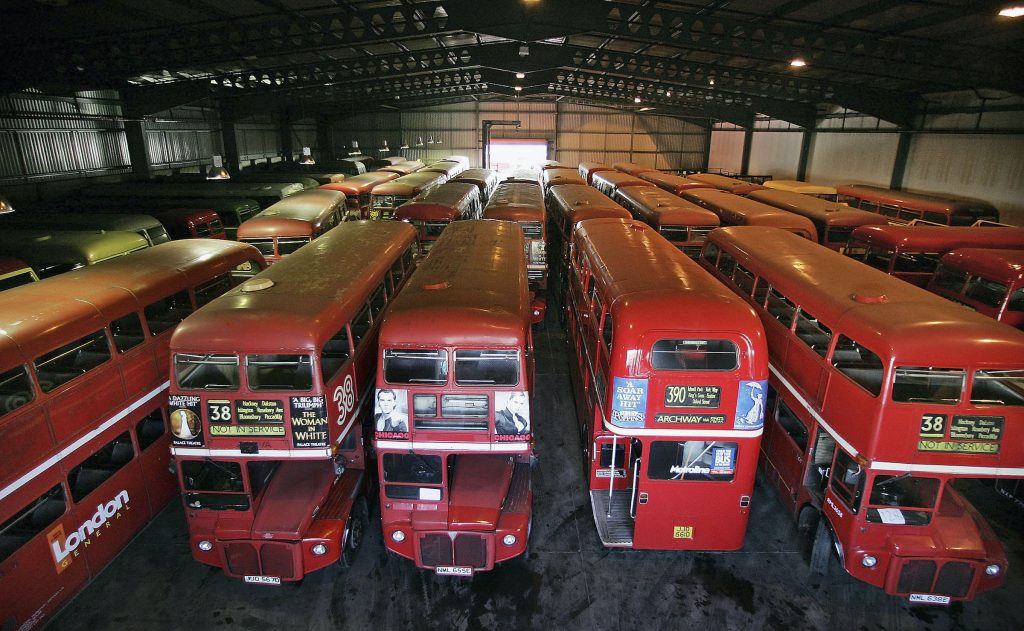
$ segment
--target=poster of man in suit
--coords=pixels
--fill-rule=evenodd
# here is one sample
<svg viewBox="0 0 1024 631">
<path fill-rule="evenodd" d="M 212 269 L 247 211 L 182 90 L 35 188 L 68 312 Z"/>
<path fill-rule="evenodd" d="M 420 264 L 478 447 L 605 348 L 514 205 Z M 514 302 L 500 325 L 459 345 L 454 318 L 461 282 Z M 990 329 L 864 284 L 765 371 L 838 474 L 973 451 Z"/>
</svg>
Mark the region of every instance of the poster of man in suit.
<svg viewBox="0 0 1024 631">
<path fill-rule="evenodd" d="M 377 389 L 374 416 L 375 428 L 377 432 L 389 432 L 404 433 L 409 431 L 407 408 L 407 391 L 402 389 Z"/>
</svg>

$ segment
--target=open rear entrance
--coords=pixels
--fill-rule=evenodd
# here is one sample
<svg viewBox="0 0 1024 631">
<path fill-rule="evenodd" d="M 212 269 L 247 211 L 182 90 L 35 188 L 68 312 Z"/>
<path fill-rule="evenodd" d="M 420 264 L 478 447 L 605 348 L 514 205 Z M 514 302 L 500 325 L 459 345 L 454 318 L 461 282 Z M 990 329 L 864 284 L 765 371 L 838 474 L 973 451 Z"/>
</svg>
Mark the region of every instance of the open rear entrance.
<svg viewBox="0 0 1024 631">
<path fill-rule="evenodd" d="M 509 175 L 513 170 L 521 168 L 537 168 L 539 164 L 548 159 L 547 155 L 548 145 L 546 139 L 490 139 L 490 168 L 497 170 L 502 176 Z"/>
</svg>

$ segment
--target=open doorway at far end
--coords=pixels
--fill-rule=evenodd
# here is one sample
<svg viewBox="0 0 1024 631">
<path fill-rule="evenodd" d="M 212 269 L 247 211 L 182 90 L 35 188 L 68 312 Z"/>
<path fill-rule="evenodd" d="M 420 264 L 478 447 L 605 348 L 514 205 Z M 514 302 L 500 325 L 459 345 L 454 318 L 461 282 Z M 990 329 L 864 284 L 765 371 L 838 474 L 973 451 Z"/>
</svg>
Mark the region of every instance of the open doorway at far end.
<svg viewBox="0 0 1024 631">
<path fill-rule="evenodd" d="M 514 169 L 527 168 L 538 169 L 540 164 L 547 159 L 548 145 L 546 139 L 490 139 L 490 168 L 496 170 L 503 176 L 509 175 Z"/>
</svg>

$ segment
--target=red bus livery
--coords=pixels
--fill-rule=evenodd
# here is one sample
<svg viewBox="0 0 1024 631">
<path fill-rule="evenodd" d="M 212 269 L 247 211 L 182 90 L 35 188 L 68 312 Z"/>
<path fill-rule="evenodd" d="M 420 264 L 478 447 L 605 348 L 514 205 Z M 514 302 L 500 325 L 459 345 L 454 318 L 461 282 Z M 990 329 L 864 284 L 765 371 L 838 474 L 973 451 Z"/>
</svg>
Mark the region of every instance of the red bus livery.
<svg viewBox="0 0 1024 631">
<path fill-rule="evenodd" d="M 269 207 L 241 224 L 238 229 L 237 237 L 239 241 L 253 245 L 266 257 L 268 264 L 272 264 L 291 254 L 343 221 L 345 210 L 345 195 L 337 191 L 315 189 L 297 193 Z"/>
<path fill-rule="evenodd" d="M 638 177 L 643 173 L 652 171 L 656 171 L 656 169 L 629 162 L 615 162 L 612 166 L 617 171 Z"/>
<path fill-rule="evenodd" d="M 998 222 L 998 210 L 990 204 L 981 200 L 898 191 L 879 187 L 863 185 L 844 185 L 836 187 L 839 201 L 847 204 L 851 207 L 880 214 L 894 220 L 906 222 L 916 219 L 921 219 L 949 226 L 969 226 L 980 220 Z"/>
<path fill-rule="evenodd" d="M 965 248 L 960 248 L 947 253 L 941 258 L 939 266 L 926 287 L 930 291 L 1018 329 L 1024 329 L 1024 250 Z"/>
<path fill-rule="evenodd" d="M 0 291 L 31 283 L 40 280 L 30 265 L 22 261 L 12 257 L 0 255 Z"/>
<path fill-rule="evenodd" d="M 548 279 L 548 267 L 546 249 L 547 228 L 546 212 L 540 187 L 530 183 L 506 182 L 501 184 L 492 196 L 484 210 L 483 218 L 514 222 L 521 228 L 525 239 L 525 254 L 527 266 L 527 274 L 532 295 L 531 304 L 533 323 L 538 324 L 544 321 L 546 310 Z"/>
<path fill-rule="evenodd" d="M 718 215 L 723 226 L 770 226 L 790 231 L 812 241 L 817 241 L 817 230 L 810 219 L 745 197 L 715 189 L 690 189 L 681 194 L 683 198 L 711 211 Z"/>
<path fill-rule="evenodd" d="M 704 241 L 708 233 L 720 225 L 719 217 L 710 211 L 659 188 L 647 186 L 625 186 L 618 191 L 618 200 L 623 207 L 630 211 L 634 218 L 649 225 L 690 258 L 698 258 Z"/>
<path fill-rule="evenodd" d="M 573 235 L 567 299 L 567 336 L 592 512 L 604 546 L 643 549 L 735 550 L 743 545 L 754 484 L 762 424 L 768 358 L 762 328 L 753 310 L 647 225 L 633 220 L 596 219 L 579 223 Z"/>
<path fill-rule="evenodd" d="M 532 422 L 533 357 L 528 289 L 522 231 L 509 221 L 459 221 L 448 227 L 386 314 L 381 328 L 375 414 L 375 442 L 381 485 L 380 502 L 386 549 L 440 575 L 470 576 L 525 552 L 531 516 Z"/>
<path fill-rule="evenodd" d="M 478 168 L 480 169 L 467 169 L 452 179 L 451 182 L 469 183 L 477 186 L 480 192 L 480 199 L 482 204 L 486 204 L 501 180 L 496 170 Z"/>
<path fill-rule="evenodd" d="M 595 188 L 615 201 L 619 201 L 617 195 L 618 190 L 623 187 L 646 187 L 655 188 L 655 185 L 634 175 L 629 174 L 618 171 L 603 171 L 593 175 L 591 185 Z"/>
<path fill-rule="evenodd" d="M 577 223 L 588 219 L 605 218 L 631 219 L 630 212 L 593 187 L 580 183 L 553 186 L 548 192 L 546 200 L 549 219 L 554 229 L 549 232 L 550 244 L 547 249 L 549 266 L 552 266 L 552 254 L 559 270 L 563 271 L 567 269 L 568 253 L 573 230 Z"/>
<path fill-rule="evenodd" d="M 149 210 L 149 214 L 166 226 L 168 232 L 173 239 L 197 238 L 227 239 L 227 235 L 221 218 L 213 209 L 167 208 L 163 209 Z"/>
<path fill-rule="evenodd" d="M 423 169 L 425 165 L 422 161 L 416 160 L 396 163 L 381 168 L 375 173 L 383 173 L 390 172 L 400 176 L 403 175 L 407 175 Z"/>
<path fill-rule="evenodd" d="M 576 170 L 564 167 L 553 167 L 541 171 L 541 181 L 542 187 L 546 194 L 551 187 L 562 184 L 580 184 L 585 185 L 586 181 Z"/>
<path fill-rule="evenodd" d="M 425 253 L 429 251 L 442 232 L 452 221 L 470 219 L 479 219 L 482 211 L 479 189 L 475 184 L 459 182 L 449 182 L 435 187 L 398 207 L 395 212 L 395 219 L 411 223 L 418 231 L 420 252 Z"/>
<path fill-rule="evenodd" d="M 783 190 L 766 188 L 747 193 L 747 198 L 805 217 L 813 222 L 816 229 L 820 244 L 838 251 L 843 251 L 854 229 L 863 225 L 888 225 L 886 218 L 874 213 L 853 209 L 833 201 L 829 201 L 810 195 Z"/>
<path fill-rule="evenodd" d="M 426 191 L 445 182 L 447 178 L 444 174 L 432 171 L 417 171 L 417 172 L 375 185 L 371 190 L 369 219 L 394 219 L 394 209 Z"/>
<path fill-rule="evenodd" d="M 754 306 L 763 323 L 768 342 L 771 375 L 761 465 L 779 497 L 806 534 L 817 528 L 811 552 L 812 569 L 824 567 L 835 548 L 846 571 L 856 578 L 917 603 L 943 603 L 969 599 L 1002 583 L 1007 566 L 1005 555 L 989 525 L 949 483 L 957 477 L 1024 477 L 1024 334 L 786 232 L 770 228 L 738 227 L 715 230 L 706 242 L 701 261 L 715 275 Z"/>
<path fill-rule="evenodd" d="M 399 174 L 394 172 L 378 171 L 354 176 L 340 182 L 321 185 L 319 189 L 338 191 L 346 195 L 346 220 L 357 219 L 369 219 L 371 192 L 374 186 L 398 178 Z"/>
<path fill-rule="evenodd" d="M 361 427 L 368 419 L 375 363 L 376 337 L 383 310 L 412 270 L 415 233 L 412 227 L 400 222 L 350 221 L 320 238 L 315 247 L 303 249 L 201 309 L 181 325 L 172 339 L 172 381 L 169 399 L 172 451 L 176 460 L 193 558 L 249 583 L 270 584 L 299 580 L 309 573 L 334 563 L 349 564 L 368 526 L 367 502 L 368 482 Z"/>
<path fill-rule="evenodd" d="M 592 185 L 592 178 L 595 173 L 605 171 L 615 171 L 616 169 L 611 166 L 599 163 L 591 162 L 580 162 L 578 169 L 580 175 L 587 183 Z"/>
</svg>

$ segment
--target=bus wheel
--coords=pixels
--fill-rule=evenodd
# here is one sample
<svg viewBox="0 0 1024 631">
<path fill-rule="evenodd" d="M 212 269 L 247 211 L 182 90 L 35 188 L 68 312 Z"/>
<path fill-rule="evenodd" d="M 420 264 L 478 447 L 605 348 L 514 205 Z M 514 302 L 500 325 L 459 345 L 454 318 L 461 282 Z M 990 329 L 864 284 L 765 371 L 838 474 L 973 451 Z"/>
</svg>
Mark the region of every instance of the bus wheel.
<svg viewBox="0 0 1024 631">
<path fill-rule="evenodd" d="M 361 496 L 356 499 L 344 537 L 343 549 L 338 562 L 340 566 L 346 569 L 350 568 L 354 562 L 368 528 L 368 511 L 365 496 Z"/>
<path fill-rule="evenodd" d="M 832 535 L 830 529 L 827 524 L 827 520 L 823 518 L 819 518 L 812 543 L 809 563 L 812 573 L 820 575 L 824 575 L 828 572 L 833 551 Z"/>
<path fill-rule="evenodd" d="M 821 518 L 821 512 L 813 506 L 805 506 L 801 511 L 799 515 L 797 528 L 798 530 L 798 538 L 801 555 L 805 562 L 809 562 L 810 560 L 818 525 Z"/>
</svg>

